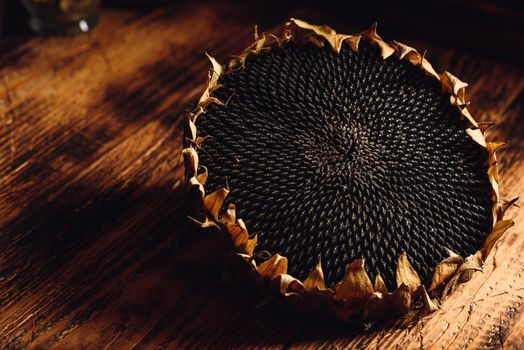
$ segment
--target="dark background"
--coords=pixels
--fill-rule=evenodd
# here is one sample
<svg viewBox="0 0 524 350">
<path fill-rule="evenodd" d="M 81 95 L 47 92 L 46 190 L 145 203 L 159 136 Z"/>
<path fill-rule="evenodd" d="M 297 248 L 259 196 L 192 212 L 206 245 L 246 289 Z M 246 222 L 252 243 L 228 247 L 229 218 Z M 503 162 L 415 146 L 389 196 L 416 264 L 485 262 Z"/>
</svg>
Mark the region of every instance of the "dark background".
<svg viewBox="0 0 524 350">
<path fill-rule="evenodd" d="M 299 5 L 317 9 L 322 15 L 329 14 L 354 28 L 366 28 L 374 22 L 378 22 L 380 31 L 397 38 L 404 36 L 416 39 L 428 40 L 438 45 L 470 51 L 477 54 L 507 60 L 519 64 L 524 64 L 524 1 L 468 0 L 443 0 L 421 1 L 408 0 L 392 1 L 385 0 L 361 1 L 310 1 L 236 1 L 237 10 L 252 10 L 251 16 L 242 15 L 243 18 L 256 19 L 259 25 L 270 25 L 287 20 L 282 15 L 288 9 Z M 27 26 L 28 15 L 19 0 L 5 1 L 3 48 L 12 47 L 18 41 L 31 35 Z M 186 1 L 152 0 L 104 0 L 101 6 L 110 7 L 137 8 L 147 12 L 163 6 L 182 7 L 189 5 Z M 6 46 L 6 37 L 10 45 Z"/>
</svg>

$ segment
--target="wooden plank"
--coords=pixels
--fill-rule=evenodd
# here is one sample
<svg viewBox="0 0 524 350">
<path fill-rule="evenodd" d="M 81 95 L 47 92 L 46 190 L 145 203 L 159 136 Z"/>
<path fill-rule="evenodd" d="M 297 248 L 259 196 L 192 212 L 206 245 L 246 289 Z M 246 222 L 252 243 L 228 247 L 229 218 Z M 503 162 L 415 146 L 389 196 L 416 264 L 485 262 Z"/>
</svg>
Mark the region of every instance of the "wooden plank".
<svg viewBox="0 0 524 350">
<path fill-rule="evenodd" d="M 261 306 L 260 297 L 233 287 L 222 280 L 223 249 L 213 237 L 204 237 L 185 220 L 184 194 L 171 189 L 183 172 L 179 159 L 182 138 L 180 113 L 202 92 L 208 64 L 203 54 L 206 49 L 220 59 L 239 51 L 252 40 L 252 23 L 265 23 L 265 29 L 274 28 L 273 22 L 292 16 L 332 23 L 344 30 L 348 25 L 305 8 L 283 8 L 269 16 L 267 10 L 242 17 L 243 12 L 229 3 L 217 10 L 205 5 L 175 7 L 143 13 L 117 10 L 103 10 L 101 26 L 89 36 L 32 39 L 5 55 L 0 74 L 0 187 L 0 292 L 0 347 L 37 349 L 268 348 L 443 348 L 522 348 L 524 283 L 522 212 L 513 207 L 509 214 L 519 222 L 505 237 L 486 262 L 486 268 L 445 302 L 442 310 L 413 324 L 400 321 L 377 325 L 366 331 L 351 326 L 296 313 L 288 307 L 269 303 Z M 476 118 L 498 122 L 489 135 L 492 139 L 509 138 L 513 141 L 502 153 L 502 196 L 523 193 L 522 167 L 523 145 L 524 70 L 513 65 L 406 39 L 407 43 L 426 50 L 435 67 L 449 70 L 473 84 L 467 92 Z"/>
</svg>

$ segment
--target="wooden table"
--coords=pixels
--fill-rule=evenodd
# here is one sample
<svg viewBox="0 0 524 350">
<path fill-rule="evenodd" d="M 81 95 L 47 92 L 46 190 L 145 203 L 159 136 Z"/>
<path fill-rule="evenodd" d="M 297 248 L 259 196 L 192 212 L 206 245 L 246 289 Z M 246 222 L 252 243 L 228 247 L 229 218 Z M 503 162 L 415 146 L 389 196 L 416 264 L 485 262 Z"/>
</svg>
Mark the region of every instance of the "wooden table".
<svg viewBox="0 0 524 350">
<path fill-rule="evenodd" d="M 99 27 L 88 36 L 44 38 L 37 37 L 17 43 L 0 57 L 0 349 L 147 349 L 220 348 L 425 349 L 524 349 L 524 211 L 513 207 L 508 214 L 517 221 L 517 226 L 509 230 L 487 260 L 483 273 L 478 273 L 443 304 L 443 309 L 410 326 L 402 321 L 380 324 L 366 330 L 327 320 L 316 320 L 275 304 L 261 304 L 260 298 L 228 285 L 222 278 L 221 252 L 186 221 L 183 193 L 172 189 L 174 183 L 182 177 L 181 148 L 181 112 L 203 91 L 208 63 L 203 52 L 207 51 L 220 60 L 243 49 L 253 38 L 253 23 L 261 23 L 261 30 L 279 30 L 277 24 L 292 16 L 315 21 L 327 19 L 304 8 L 280 8 L 277 15 L 268 16 L 272 9 L 256 10 L 247 15 L 231 6 L 227 9 L 200 5 L 183 5 L 145 12 L 104 9 Z M 524 70 L 518 66 L 405 38 L 397 38 L 428 52 L 428 56 L 438 70 L 449 70 L 472 84 L 468 90 L 472 113 L 479 119 L 498 122 L 489 135 L 490 139 L 510 138 L 512 142 L 501 153 L 503 197 L 524 193 L 523 161 Z M 332 20 L 335 28 L 348 29 L 346 24 Z"/>
</svg>

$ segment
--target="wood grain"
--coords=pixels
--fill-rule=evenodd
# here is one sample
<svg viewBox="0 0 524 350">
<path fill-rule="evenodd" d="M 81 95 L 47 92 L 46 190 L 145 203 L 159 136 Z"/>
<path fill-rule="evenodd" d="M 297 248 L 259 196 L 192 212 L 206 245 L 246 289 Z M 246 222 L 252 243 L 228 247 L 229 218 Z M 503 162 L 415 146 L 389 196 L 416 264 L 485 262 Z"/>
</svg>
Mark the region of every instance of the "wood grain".
<svg viewBox="0 0 524 350">
<path fill-rule="evenodd" d="M 519 223 L 507 233 L 486 261 L 485 269 L 443 303 L 443 309 L 413 324 L 403 321 L 380 324 L 368 330 L 296 313 L 285 306 L 267 303 L 249 291 L 238 289 L 222 279 L 223 249 L 213 237 L 204 237 L 186 221 L 184 194 L 172 188 L 183 172 L 179 159 L 182 138 L 180 114 L 202 91 L 208 66 L 204 53 L 206 49 L 219 60 L 238 52 L 252 40 L 254 22 L 262 25 L 262 29 L 270 30 L 290 16 L 329 23 L 346 30 L 351 26 L 304 7 L 247 12 L 228 2 L 214 9 L 209 4 L 181 5 L 145 12 L 104 9 L 100 26 L 88 36 L 56 38 L 34 38 L 17 43 L 1 55 L 0 74 L 0 295 L 0 349 L 184 349 L 204 348 L 411 349 L 524 349 L 524 237 L 524 212 L 513 207 L 508 214 Z M 522 114 L 524 106 L 524 70 L 518 66 L 405 38 L 398 38 L 422 50 L 427 49 L 430 60 L 441 70 L 446 69 L 472 83 L 467 94 L 472 103 L 471 110 L 477 119 L 497 121 L 488 138 L 513 141 L 501 152 L 502 194 L 505 198 L 524 193 L 523 167 L 524 149 Z"/>
</svg>

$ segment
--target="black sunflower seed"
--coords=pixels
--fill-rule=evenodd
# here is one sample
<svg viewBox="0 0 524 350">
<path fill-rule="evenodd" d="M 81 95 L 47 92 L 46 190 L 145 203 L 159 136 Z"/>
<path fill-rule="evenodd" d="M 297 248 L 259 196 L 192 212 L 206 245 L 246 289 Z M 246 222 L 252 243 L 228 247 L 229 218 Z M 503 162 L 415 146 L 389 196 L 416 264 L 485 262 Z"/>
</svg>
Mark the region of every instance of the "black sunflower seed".
<svg viewBox="0 0 524 350">
<path fill-rule="evenodd" d="M 395 270 L 397 257 L 405 251 L 424 282 L 429 279 L 435 265 L 447 255 L 444 246 L 465 257 L 478 250 L 492 225 L 491 206 L 491 187 L 487 177 L 486 150 L 471 140 L 465 131 L 467 125 L 442 89 L 440 83 L 410 63 L 396 57 L 382 58 L 377 47 L 362 42 L 356 53 L 345 44 L 339 54 L 328 47 L 302 46 L 291 43 L 249 57 L 241 68 L 223 75 L 218 82 L 224 85 L 212 94 L 228 104 L 209 106 L 197 121 L 199 136 L 207 137 L 199 153 L 200 163 L 209 169 L 206 191 L 211 192 L 229 183 L 231 191 L 226 203 L 236 203 L 237 215 L 245 221 L 251 236 L 258 232 L 257 251 L 264 250 L 286 256 L 289 261 L 289 274 L 304 280 L 321 256 L 327 285 L 331 286 L 342 279 L 346 265 L 357 258 L 364 257 L 371 278 L 380 272 L 389 288 L 395 287 Z"/>
</svg>

